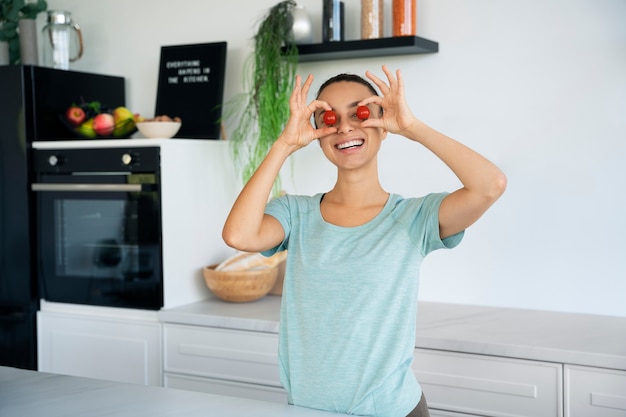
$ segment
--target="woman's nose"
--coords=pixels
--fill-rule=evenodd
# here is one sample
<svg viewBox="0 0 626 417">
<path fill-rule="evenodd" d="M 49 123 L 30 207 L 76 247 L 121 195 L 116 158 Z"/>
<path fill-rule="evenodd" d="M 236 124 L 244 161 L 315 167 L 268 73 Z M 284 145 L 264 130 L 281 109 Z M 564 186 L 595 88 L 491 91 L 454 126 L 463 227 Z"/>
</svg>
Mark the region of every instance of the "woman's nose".
<svg viewBox="0 0 626 417">
<path fill-rule="evenodd" d="M 346 133 L 351 132 L 354 128 L 353 124 L 351 122 L 350 118 L 346 116 L 342 117 L 339 117 L 339 119 L 337 123 L 337 127 L 338 133 Z"/>
</svg>

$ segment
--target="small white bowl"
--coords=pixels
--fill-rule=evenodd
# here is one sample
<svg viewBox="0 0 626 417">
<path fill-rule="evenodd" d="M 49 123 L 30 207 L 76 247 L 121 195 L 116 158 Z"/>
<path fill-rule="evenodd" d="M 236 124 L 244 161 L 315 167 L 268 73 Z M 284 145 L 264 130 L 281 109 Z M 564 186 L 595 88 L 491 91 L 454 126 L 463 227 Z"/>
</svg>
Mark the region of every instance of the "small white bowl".
<svg viewBox="0 0 626 417">
<path fill-rule="evenodd" d="M 149 122 L 140 122 L 136 123 L 137 128 L 144 137 L 149 138 L 171 138 L 176 135 L 179 130 L 181 126 L 181 122 L 157 121 L 153 121 Z"/>
</svg>

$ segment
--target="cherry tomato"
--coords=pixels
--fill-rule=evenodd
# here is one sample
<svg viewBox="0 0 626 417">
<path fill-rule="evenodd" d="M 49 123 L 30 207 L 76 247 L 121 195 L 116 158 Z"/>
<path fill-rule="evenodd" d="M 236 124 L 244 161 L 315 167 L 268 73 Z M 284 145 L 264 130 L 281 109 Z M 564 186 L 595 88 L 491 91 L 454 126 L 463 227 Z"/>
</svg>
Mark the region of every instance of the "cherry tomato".
<svg viewBox="0 0 626 417">
<path fill-rule="evenodd" d="M 357 117 L 361 120 L 365 120 L 369 118 L 370 114 L 370 112 L 369 107 L 361 105 L 363 106 L 358 106 L 356 112 Z"/>
<path fill-rule="evenodd" d="M 337 119 L 336 114 L 334 111 L 330 110 L 324 113 L 323 119 L 324 123 L 328 126 L 331 126 L 335 124 Z"/>
</svg>

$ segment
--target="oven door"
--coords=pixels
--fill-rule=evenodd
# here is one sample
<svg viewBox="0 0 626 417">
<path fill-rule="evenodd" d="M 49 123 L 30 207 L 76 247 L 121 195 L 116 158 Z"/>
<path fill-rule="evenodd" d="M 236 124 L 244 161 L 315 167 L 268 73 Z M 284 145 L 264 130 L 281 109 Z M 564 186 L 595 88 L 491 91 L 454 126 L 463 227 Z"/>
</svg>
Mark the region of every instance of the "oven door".
<svg viewBox="0 0 626 417">
<path fill-rule="evenodd" d="M 158 310 L 163 304 L 161 227 L 160 204 L 156 174 L 125 174 L 121 175 L 58 175 L 40 176 L 38 183 L 31 185 L 37 200 L 38 267 L 44 298 L 50 301 L 106 306 Z"/>
</svg>

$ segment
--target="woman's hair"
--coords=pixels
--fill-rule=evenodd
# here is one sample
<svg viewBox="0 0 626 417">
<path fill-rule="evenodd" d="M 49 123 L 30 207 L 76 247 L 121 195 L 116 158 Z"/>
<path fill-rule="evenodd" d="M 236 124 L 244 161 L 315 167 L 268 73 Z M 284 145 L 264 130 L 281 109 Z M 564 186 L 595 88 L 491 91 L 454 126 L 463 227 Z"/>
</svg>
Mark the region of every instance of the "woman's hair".
<svg viewBox="0 0 626 417">
<path fill-rule="evenodd" d="M 317 99 L 325 88 L 334 83 L 339 82 L 353 82 L 361 84 L 367 87 L 371 91 L 373 95 L 379 95 L 375 88 L 372 85 L 372 84 L 362 77 L 354 74 L 341 73 L 329 79 L 322 84 L 319 89 L 317 93 L 316 98 Z"/>
</svg>

